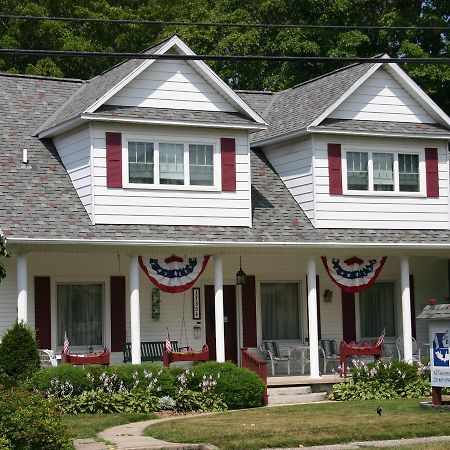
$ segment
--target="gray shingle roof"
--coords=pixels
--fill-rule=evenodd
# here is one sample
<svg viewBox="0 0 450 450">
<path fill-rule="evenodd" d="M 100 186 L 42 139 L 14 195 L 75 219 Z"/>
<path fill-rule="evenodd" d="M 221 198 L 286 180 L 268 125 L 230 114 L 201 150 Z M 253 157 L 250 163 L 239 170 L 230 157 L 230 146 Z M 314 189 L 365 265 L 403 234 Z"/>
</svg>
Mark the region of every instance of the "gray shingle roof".
<svg viewBox="0 0 450 450">
<path fill-rule="evenodd" d="M 175 121 L 184 122 L 201 122 L 220 123 L 234 125 L 254 125 L 255 121 L 239 113 L 215 111 L 198 111 L 177 109 L 159 108 L 117 106 L 109 105 L 102 105 L 93 115 L 108 116 L 116 118 L 126 118 Z"/>
<path fill-rule="evenodd" d="M 273 92 L 261 91 L 249 91 L 237 90 L 236 93 L 255 111 L 260 115 L 265 111 L 267 105 L 275 94 Z"/>
<path fill-rule="evenodd" d="M 400 133 L 404 133 L 422 135 L 443 135 L 448 136 L 450 133 L 450 129 L 437 124 L 417 123 L 391 122 L 384 121 L 356 120 L 352 119 L 348 120 L 344 119 L 326 119 L 317 127 L 322 129 L 350 131 Z"/>
<path fill-rule="evenodd" d="M 36 134 L 49 129 L 73 118 L 77 117 L 120 82 L 123 78 L 146 62 L 146 60 L 134 59 L 126 60 L 103 73 L 84 83 L 82 87 L 61 105 L 56 111 L 52 111 L 52 113 L 44 123 L 38 124 L 38 128 L 33 132 Z M 148 54 L 155 54 L 169 38 L 142 52 Z"/>
</svg>

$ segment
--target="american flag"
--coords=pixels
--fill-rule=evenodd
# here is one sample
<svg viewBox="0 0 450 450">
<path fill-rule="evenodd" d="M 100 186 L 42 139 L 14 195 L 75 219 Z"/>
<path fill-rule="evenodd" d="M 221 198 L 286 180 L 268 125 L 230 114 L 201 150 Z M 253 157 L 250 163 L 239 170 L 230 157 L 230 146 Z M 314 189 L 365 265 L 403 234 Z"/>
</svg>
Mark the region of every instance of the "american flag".
<svg viewBox="0 0 450 450">
<path fill-rule="evenodd" d="M 63 353 L 69 353 L 69 346 L 70 344 L 67 336 L 67 332 L 65 330 L 64 340 L 63 349 Z"/>
<path fill-rule="evenodd" d="M 168 331 L 166 342 L 165 341 L 165 346 L 167 353 L 171 353 L 172 351 L 172 346 L 170 336 Z"/>
</svg>

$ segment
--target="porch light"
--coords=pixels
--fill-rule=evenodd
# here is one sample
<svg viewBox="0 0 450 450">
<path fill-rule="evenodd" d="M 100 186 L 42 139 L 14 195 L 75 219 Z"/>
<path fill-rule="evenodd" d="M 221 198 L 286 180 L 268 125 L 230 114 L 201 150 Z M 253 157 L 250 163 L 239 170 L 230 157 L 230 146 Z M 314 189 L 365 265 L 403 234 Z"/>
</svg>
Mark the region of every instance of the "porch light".
<svg viewBox="0 0 450 450">
<path fill-rule="evenodd" d="M 328 289 L 325 289 L 324 294 L 324 302 L 331 302 L 332 300 L 333 294 L 332 290 Z"/>
<path fill-rule="evenodd" d="M 239 270 L 236 274 L 236 284 L 239 285 L 245 285 L 246 283 L 246 273 L 242 270 L 241 263 L 241 256 L 240 258 L 240 266 Z"/>
</svg>

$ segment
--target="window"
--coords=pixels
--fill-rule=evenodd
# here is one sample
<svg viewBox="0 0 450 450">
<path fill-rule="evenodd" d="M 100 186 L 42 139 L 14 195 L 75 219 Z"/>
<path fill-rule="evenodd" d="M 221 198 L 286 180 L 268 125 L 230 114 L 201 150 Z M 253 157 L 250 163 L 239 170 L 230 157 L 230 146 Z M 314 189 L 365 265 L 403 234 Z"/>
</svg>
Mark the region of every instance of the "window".
<svg viewBox="0 0 450 450">
<path fill-rule="evenodd" d="M 156 141 L 148 142 L 128 140 L 128 164 L 124 166 L 128 168 L 128 185 L 141 187 L 150 185 L 154 186 L 166 186 L 170 185 L 181 186 L 196 186 L 213 187 L 217 184 L 218 178 L 215 170 L 220 164 L 216 163 L 215 145 L 202 143 L 184 143 L 160 142 Z"/>
<path fill-rule="evenodd" d="M 424 163 L 419 154 L 368 152 L 367 152 L 346 151 L 345 155 L 346 161 L 346 183 L 344 182 L 348 191 L 382 192 L 391 192 L 395 193 L 404 192 L 421 192 L 424 188 L 424 182 L 421 182 L 421 173 L 424 178 Z"/>
<path fill-rule="evenodd" d="M 262 324 L 262 339 L 267 340 L 300 339 L 300 324 L 299 291 L 297 283 L 261 283 L 261 302 Z"/>
<path fill-rule="evenodd" d="M 395 336 L 395 315 L 394 284 L 391 282 L 377 282 L 367 289 L 360 292 L 359 297 L 361 336 L 366 338 L 379 336 L 382 330 L 386 328 L 386 336 Z"/>
<path fill-rule="evenodd" d="M 57 284 L 57 339 L 58 345 L 62 346 L 64 341 L 64 336 L 66 332 L 68 336 L 71 346 L 84 346 L 103 345 L 103 285 L 98 283 L 84 284 Z"/>
</svg>

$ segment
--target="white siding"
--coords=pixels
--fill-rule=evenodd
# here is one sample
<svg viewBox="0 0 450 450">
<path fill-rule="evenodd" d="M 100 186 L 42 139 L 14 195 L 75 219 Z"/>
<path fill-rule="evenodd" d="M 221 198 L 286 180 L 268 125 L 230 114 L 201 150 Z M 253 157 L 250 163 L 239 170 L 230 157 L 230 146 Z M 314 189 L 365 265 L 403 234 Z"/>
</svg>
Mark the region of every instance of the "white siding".
<svg viewBox="0 0 450 450">
<path fill-rule="evenodd" d="M 349 119 L 423 123 L 434 123 L 435 121 L 410 95 L 406 90 L 383 69 L 379 69 L 352 94 L 334 111 L 329 116 L 330 118 Z"/>
<path fill-rule="evenodd" d="M 4 259 L 4 257 L 1 262 L 5 267 L 7 275 L 5 279 L 0 284 L 0 342 L 5 331 L 17 320 L 17 289 L 16 266 L 16 262 L 15 258 Z"/>
<path fill-rule="evenodd" d="M 269 161 L 293 196 L 304 211 L 313 224 L 314 222 L 314 203 L 312 165 L 313 154 L 311 138 L 303 141 L 298 141 L 276 146 L 265 149 L 265 153 Z"/>
<path fill-rule="evenodd" d="M 102 126 L 96 125 L 93 129 L 94 149 L 93 153 L 95 209 L 95 223 L 112 224 L 138 224 L 183 225 L 251 226 L 251 196 L 248 135 L 247 131 L 212 130 L 178 127 L 147 127 L 122 124 L 123 125 L 110 125 L 107 130 Z M 220 137 L 231 137 L 236 139 L 236 192 L 221 192 L 219 182 L 219 190 L 191 190 L 172 188 L 143 188 L 129 187 L 109 190 L 106 186 L 106 160 L 105 131 L 113 131 L 149 140 L 160 135 L 170 142 L 191 142 L 201 138 L 215 142 L 220 150 Z"/>
<path fill-rule="evenodd" d="M 113 105 L 195 110 L 218 111 L 236 111 L 188 62 L 180 61 L 155 61 L 146 69 L 106 102 L 106 104 Z"/>
<path fill-rule="evenodd" d="M 83 127 L 54 138 L 53 142 L 69 175 L 81 201 L 92 220 L 92 197 L 91 174 L 90 158 L 91 142 L 91 137 L 89 127 Z"/>
<path fill-rule="evenodd" d="M 448 229 L 449 225 L 448 198 L 448 160 L 446 144 L 436 141 L 430 141 L 411 139 L 402 139 L 351 137 L 322 136 L 315 138 L 315 169 L 314 173 L 315 187 L 315 227 L 320 228 L 412 229 Z M 437 147 L 439 162 L 439 198 L 429 198 L 411 195 L 398 196 L 385 194 L 375 195 L 353 195 L 349 194 L 339 195 L 329 195 L 329 181 L 327 147 L 327 142 L 342 143 L 342 157 L 345 150 L 362 151 L 380 151 L 389 152 L 401 151 L 405 152 L 412 151 L 421 152 L 426 147 Z"/>
</svg>

